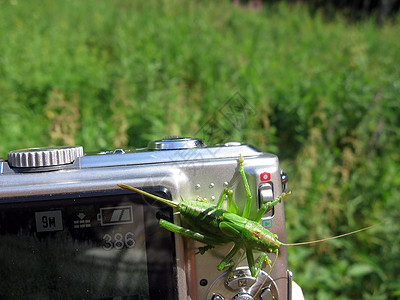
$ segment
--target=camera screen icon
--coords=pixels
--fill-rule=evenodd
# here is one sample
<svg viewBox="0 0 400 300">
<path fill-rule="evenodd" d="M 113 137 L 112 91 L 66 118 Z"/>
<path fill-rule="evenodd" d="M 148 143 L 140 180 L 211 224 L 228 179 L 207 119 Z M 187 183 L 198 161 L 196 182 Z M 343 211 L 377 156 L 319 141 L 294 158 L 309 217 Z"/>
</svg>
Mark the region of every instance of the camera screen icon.
<svg viewBox="0 0 400 300">
<path fill-rule="evenodd" d="M 118 206 L 116 207 L 108 207 L 100 208 L 100 212 L 97 216 L 97 220 L 100 222 L 101 226 L 105 226 L 125 224 L 133 223 L 133 217 L 132 206 Z"/>
<path fill-rule="evenodd" d="M 62 210 L 56 210 L 52 211 L 48 211 L 36 212 L 35 213 L 36 228 L 37 232 L 61 231 L 63 230 L 62 214 Z"/>
</svg>

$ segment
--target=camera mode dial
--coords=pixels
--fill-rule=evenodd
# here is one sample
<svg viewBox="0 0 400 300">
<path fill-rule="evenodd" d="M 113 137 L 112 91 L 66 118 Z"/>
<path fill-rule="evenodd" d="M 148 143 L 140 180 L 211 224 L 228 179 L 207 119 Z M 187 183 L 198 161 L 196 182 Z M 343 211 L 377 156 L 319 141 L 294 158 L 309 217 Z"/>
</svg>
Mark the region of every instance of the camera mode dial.
<svg viewBox="0 0 400 300">
<path fill-rule="evenodd" d="M 254 299 L 257 295 L 257 299 L 268 300 L 278 300 L 278 289 L 274 281 L 265 271 L 261 271 L 257 278 L 252 277 L 250 270 L 246 267 L 241 267 L 233 271 L 231 275 L 227 277 L 227 273 L 223 274 L 212 283 L 208 291 L 207 299 L 212 300 L 241 300 Z"/>
<path fill-rule="evenodd" d="M 24 149 L 12 151 L 8 153 L 8 162 L 11 167 L 20 168 L 30 168 L 47 167 L 51 167 L 60 166 L 72 163 L 79 157 L 83 156 L 83 147 L 79 146 L 74 147 L 66 146 L 62 146 L 58 147 L 52 147 L 34 148 Z"/>
</svg>

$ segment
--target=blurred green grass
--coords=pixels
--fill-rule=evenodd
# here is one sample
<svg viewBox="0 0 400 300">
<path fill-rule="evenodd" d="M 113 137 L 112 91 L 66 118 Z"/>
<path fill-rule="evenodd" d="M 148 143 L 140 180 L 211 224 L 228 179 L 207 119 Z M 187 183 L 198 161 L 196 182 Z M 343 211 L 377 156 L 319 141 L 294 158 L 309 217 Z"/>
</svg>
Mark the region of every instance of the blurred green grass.
<svg viewBox="0 0 400 300">
<path fill-rule="evenodd" d="M 82 144 L 87 152 L 116 147 L 145 147 L 148 141 L 170 135 L 193 136 L 212 115 L 223 116 L 218 110 L 226 100 L 238 92 L 256 109 L 243 128 L 234 132 L 232 138 L 279 155 L 283 166 L 290 176 L 290 188 L 294 195 L 286 201 L 288 242 L 311 240 L 339 234 L 379 222 L 380 226 L 354 236 L 313 246 L 289 248 L 289 263 L 297 282 L 302 286 L 307 299 L 396 299 L 400 293 L 399 266 L 396 262 L 400 254 L 400 189 L 400 120 L 400 50 L 398 18 L 383 27 L 377 27 L 371 19 L 350 24 L 339 15 L 327 21 L 318 12 L 312 14 L 301 5 L 274 4 L 257 10 L 236 6 L 227 1 L 159 1 L 133 2 L 125 0 L 113 1 L 0 1 L 0 98 L 2 110 L 0 121 L 0 155 L 5 158 L 8 150 L 28 147 L 67 144 Z"/>
</svg>

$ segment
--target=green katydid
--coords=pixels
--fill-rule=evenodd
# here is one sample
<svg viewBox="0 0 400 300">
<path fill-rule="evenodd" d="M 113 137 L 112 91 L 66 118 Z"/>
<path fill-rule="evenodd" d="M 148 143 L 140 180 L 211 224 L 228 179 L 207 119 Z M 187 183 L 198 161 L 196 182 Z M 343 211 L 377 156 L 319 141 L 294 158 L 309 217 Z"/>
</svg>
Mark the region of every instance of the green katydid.
<svg viewBox="0 0 400 300">
<path fill-rule="evenodd" d="M 233 192 L 231 188 L 225 188 L 221 194 L 216 206 L 205 201 L 187 201 L 182 199 L 179 203 L 153 195 L 136 188 L 123 184 L 119 184 L 118 186 L 135 192 L 154 199 L 175 208 L 191 228 L 191 230 L 180 226 L 163 219 L 159 219 L 160 226 L 168 230 L 193 239 L 208 245 L 208 246 L 198 249 L 203 253 L 208 249 L 218 245 L 234 242 L 234 246 L 228 254 L 221 262 L 218 266 L 218 271 L 232 266 L 231 261 L 235 254 L 243 247 L 245 248 L 249 268 L 252 276 L 257 277 L 264 261 L 271 263 L 266 253 L 274 252 L 278 256 L 278 248 L 283 244 L 279 242 L 277 236 L 261 226 L 260 221 L 262 217 L 269 207 L 275 206 L 281 199 L 287 197 L 285 193 L 271 202 L 263 204 L 253 219 L 249 219 L 252 197 L 243 166 L 244 159 L 240 156 L 238 160 L 239 168 L 245 187 L 247 196 L 245 206 L 242 215 L 238 215 L 238 208 L 233 198 Z M 256 266 L 253 253 L 254 249 L 262 252 L 259 261 Z M 221 208 L 225 199 L 227 199 L 227 210 Z"/>
<path fill-rule="evenodd" d="M 273 233 L 261 226 L 260 221 L 267 209 L 276 205 L 289 194 L 283 193 L 273 201 L 263 204 L 258 211 L 255 217 L 250 220 L 250 208 L 253 200 L 243 166 L 244 159 L 240 156 L 238 160 L 239 171 L 244 183 L 247 196 L 245 206 L 242 215 L 238 215 L 238 208 L 233 198 L 233 192 L 231 188 L 225 188 L 221 194 L 217 205 L 213 205 L 202 199 L 204 201 L 187 201 L 183 199 L 179 203 L 156 196 L 136 188 L 123 184 L 118 184 L 119 187 L 138 193 L 151 198 L 175 208 L 191 229 L 185 228 L 163 219 L 159 221 L 160 226 L 168 230 L 186 237 L 191 238 L 207 245 L 199 249 L 199 253 L 203 253 L 214 246 L 234 242 L 234 246 L 217 267 L 220 271 L 226 268 L 233 269 L 232 259 L 241 248 L 245 249 L 248 265 L 252 276 L 257 277 L 261 269 L 264 262 L 270 265 L 272 272 L 273 265 L 267 255 L 267 253 L 276 253 L 275 262 L 278 255 L 280 246 L 286 246 L 301 245 L 315 243 L 352 234 L 369 228 L 372 226 L 338 236 L 316 241 L 293 244 L 286 244 L 279 241 L 277 235 Z M 254 250 L 262 252 L 257 265 L 255 262 L 253 252 Z M 222 205 L 225 199 L 227 200 L 227 210 L 223 209 Z"/>
</svg>

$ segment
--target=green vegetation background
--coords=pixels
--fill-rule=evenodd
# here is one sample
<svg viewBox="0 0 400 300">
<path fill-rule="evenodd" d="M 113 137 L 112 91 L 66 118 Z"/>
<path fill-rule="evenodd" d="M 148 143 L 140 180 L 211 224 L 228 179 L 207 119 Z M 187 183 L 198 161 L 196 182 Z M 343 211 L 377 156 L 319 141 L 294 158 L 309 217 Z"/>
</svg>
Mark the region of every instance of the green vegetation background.
<svg viewBox="0 0 400 300">
<path fill-rule="evenodd" d="M 302 287 L 307 299 L 395 299 L 400 296 L 400 172 L 400 101 L 400 30 L 398 18 L 382 27 L 376 26 L 373 20 L 351 23 L 338 16 L 326 20 L 319 12 L 311 13 L 301 5 L 278 4 L 257 9 L 235 6 L 226 1 L 78 1 L 40 1 L 0 0 L 0 154 L 4 158 L 8 150 L 28 147 L 67 144 L 82 144 L 87 152 L 103 149 L 145 147 L 148 141 L 169 135 L 194 136 L 211 115 L 222 116 L 221 105 L 238 91 L 255 109 L 243 127 L 231 133 L 229 139 L 251 144 L 262 150 L 278 154 L 285 169 L 290 176 L 290 188 L 293 194 L 286 202 L 288 242 L 319 239 L 343 233 L 380 222 L 379 226 L 356 235 L 312 246 L 298 246 L 289 249 L 289 263 L 296 280 Z"/>
</svg>

